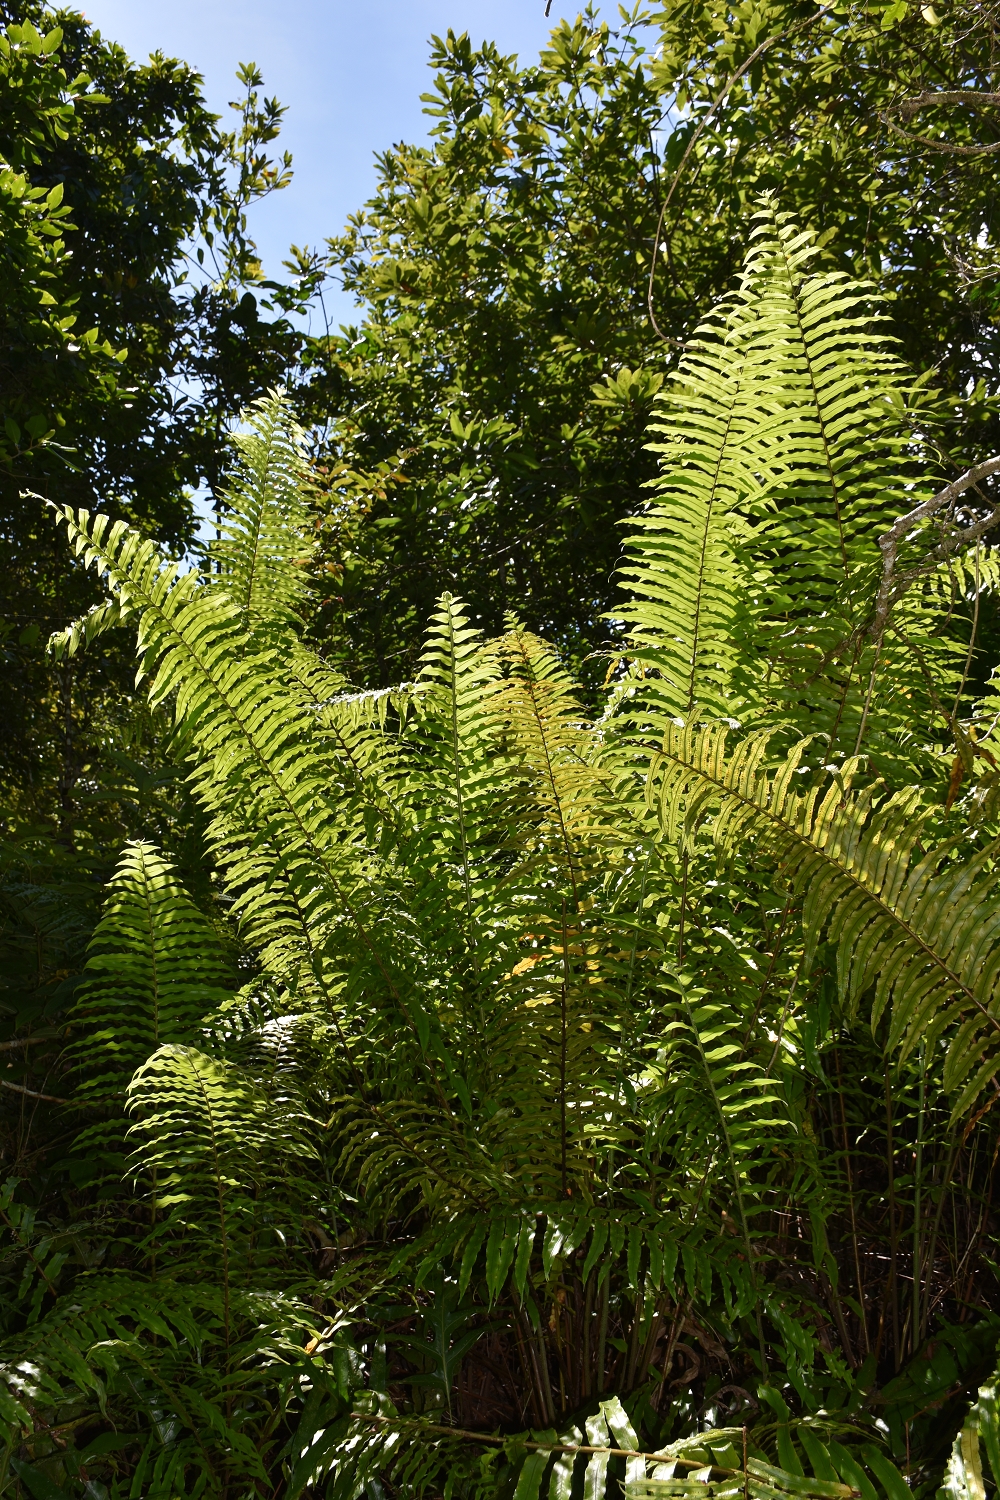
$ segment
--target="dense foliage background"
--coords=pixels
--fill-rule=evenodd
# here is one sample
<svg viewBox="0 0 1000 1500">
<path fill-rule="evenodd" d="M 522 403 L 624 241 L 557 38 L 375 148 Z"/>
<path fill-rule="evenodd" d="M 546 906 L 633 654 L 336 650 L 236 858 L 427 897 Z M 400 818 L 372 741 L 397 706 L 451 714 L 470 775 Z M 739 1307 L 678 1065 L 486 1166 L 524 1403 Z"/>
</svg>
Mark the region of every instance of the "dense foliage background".
<svg viewBox="0 0 1000 1500">
<path fill-rule="evenodd" d="M 1000 449 L 997 15 L 989 4 L 687 4 L 560 21 L 536 64 L 450 34 L 431 43 L 430 142 L 381 155 L 378 192 L 318 254 L 291 252 L 285 282 L 264 281 L 251 234 L 253 203 L 289 181 L 288 157 L 271 158 L 283 111 L 252 64 L 241 65 L 231 124 L 208 113 L 191 68 L 164 57 L 138 67 L 73 11 L 0 0 L 0 588 L 6 699 L 0 727 L 0 1067 L 4 1489 L 34 1496 L 537 1494 L 729 1494 L 904 1500 L 912 1490 L 978 1500 L 1000 1475 L 996 1396 L 997 987 L 994 975 L 997 627 L 993 468 L 945 486 Z M 319 314 L 328 277 L 357 294 L 356 326 L 306 335 L 295 312 Z M 668 1453 L 651 1475 L 579 1445 Z M 562 1461 L 524 1445 L 526 1427 L 565 1449 Z M 216 518 L 212 544 L 198 540 L 197 509 Z M 94 530 L 85 510 L 143 535 Z M 751 738 L 724 752 L 718 723 Z M 910 529 L 892 525 L 939 494 Z"/>
</svg>

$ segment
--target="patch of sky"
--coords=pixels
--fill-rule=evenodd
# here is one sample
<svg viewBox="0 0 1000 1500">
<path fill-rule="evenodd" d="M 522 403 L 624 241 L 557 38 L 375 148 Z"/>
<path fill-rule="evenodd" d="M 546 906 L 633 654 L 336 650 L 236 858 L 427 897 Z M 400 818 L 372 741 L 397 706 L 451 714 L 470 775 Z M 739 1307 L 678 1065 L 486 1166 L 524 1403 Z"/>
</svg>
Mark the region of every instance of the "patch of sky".
<svg viewBox="0 0 1000 1500">
<path fill-rule="evenodd" d="M 278 280 L 291 244 L 319 248 L 375 190 L 375 155 L 398 141 L 424 142 L 432 125 L 419 96 L 430 89 L 429 40 L 432 34 L 467 31 L 476 45 L 485 39 L 530 63 L 544 46 L 561 9 L 573 16 L 577 8 L 555 4 L 548 19 L 544 0 L 296 0 L 278 6 L 261 0 L 86 0 L 80 9 L 107 39 L 119 42 L 134 61 L 143 62 L 156 49 L 187 62 L 202 74 L 208 107 L 223 115 L 240 92 L 234 76 L 239 62 L 256 62 L 264 77 L 264 93 L 288 106 L 282 133 L 273 148 L 292 152 L 294 175 L 291 185 L 255 206 L 250 225 L 267 276 Z M 337 285 L 328 288 L 312 319 L 335 327 L 357 320 L 353 298 Z M 609 3 L 599 12 L 615 25 L 618 6 Z"/>
</svg>

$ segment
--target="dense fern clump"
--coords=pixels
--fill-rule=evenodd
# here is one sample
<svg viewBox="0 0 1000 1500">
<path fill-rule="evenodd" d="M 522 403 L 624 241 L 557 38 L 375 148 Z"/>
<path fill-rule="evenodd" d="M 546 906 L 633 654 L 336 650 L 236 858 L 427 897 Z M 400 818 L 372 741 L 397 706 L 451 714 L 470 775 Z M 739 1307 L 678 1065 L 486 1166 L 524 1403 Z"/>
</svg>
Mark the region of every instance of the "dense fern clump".
<svg viewBox="0 0 1000 1500">
<path fill-rule="evenodd" d="M 75 1144 L 131 1185 L 101 1266 L 69 1275 L 12 1181 L 2 1201 L 27 1311 L 7 1341 L 0 1404 L 11 1474 L 33 1495 L 540 1496 L 899 1500 L 946 1469 L 952 1494 L 983 1500 L 984 1464 L 1000 1484 L 989 1207 L 1000 1052 L 1000 956 L 991 724 L 969 690 L 975 614 L 996 573 L 961 498 L 975 480 L 934 488 L 933 404 L 886 350 L 869 289 L 823 271 L 814 242 L 764 203 L 739 289 L 686 350 L 653 422 L 664 472 L 630 540 L 624 646 L 596 722 L 552 650 L 518 619 L 485 641 L 459 598 L 440 598 L 416 681 L 379 693 L 344 684 L 302 641 L 308 495 L 296 436 L 280 394 L 252 409 L 223 530 L 205 572 L 184 571 L 120 522 L 62 510 L 72 548 L 103 577 L 112 604 L 55 646 L 73 651 L 116 620 L 134 625 L 147 693 L 175 713 L 232 932 L 218 934 L 150 845 L 127 847 L 97 931 L 73 1035 Z"/>
</svg>

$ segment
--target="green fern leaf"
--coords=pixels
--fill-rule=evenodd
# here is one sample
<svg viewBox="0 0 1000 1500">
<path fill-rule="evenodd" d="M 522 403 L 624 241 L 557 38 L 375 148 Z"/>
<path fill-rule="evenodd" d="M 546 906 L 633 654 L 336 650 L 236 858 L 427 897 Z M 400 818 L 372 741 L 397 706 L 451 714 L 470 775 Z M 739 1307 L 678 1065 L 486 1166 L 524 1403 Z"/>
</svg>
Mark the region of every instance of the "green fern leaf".
<svg viewBox="0 0 1000 1500">
<path fill-rule="evenodd" d="M 139 841 L 126 846 L 110 884 L 104 909 L 92 940 L 81 994 L 71 1013 L 75 1027 L 86 1031 L 70 1051 L 77 1077 L 76 1099 L 86 1108 L 99 1107 L 113 1116 L 107 1123 L 89 1125 L 77 1140 L 76 1151 L 96 1150 L 100 1141 L 120 1151 L 127 1087 L 135 1069 L 164 1043 L 191 1041 L 204 1017 L 226 999 L 235 986 L 231 962 L 217 932 L 186 895 L 168 862 L 150 844 Z"/>
<path fill-rule="evenodd" d="M 809 742 L 798 745 L 773 774 L 765 766 L 768 734 L 750 737 L 728 755 L 724 729 L 670 727 L 651 773 L 650 790 L 665 825 L 690 838 L 703 820 L 709 820 L 716 843 L 730 848 L 749 838 L 759 838 L 767 856 L 776 860 L 801 906 L 808 962 L 824 932 L 837 946 L 838 985 L 845 1002 L 854 1009 L 867 996 L 873 1025 L 890 1010 L 889 1044 L 904 1057 L 949 1035 L 944 1076 L 956 1119 L 967 1112 L 1000 1068 L 1000 900 L 996 895 L 990 851 L 961 859 L 951 843 L 924 851 L 919 846 L 930 815 L 919 811 L 919 793 L 912 789 L 889 795 L 874 785 L 853 793 L 850 785 L 858 763 L 849 763 L 832 778 L 800 777 Z"/>
</svg>

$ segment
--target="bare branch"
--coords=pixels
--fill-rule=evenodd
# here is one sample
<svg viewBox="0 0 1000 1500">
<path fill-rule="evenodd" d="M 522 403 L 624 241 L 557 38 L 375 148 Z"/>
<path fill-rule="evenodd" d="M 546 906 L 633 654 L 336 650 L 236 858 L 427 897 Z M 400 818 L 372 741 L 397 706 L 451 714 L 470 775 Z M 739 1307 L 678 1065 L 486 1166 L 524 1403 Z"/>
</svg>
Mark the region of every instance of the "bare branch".
<svg viewBox="0 0 1000 1500">
<path fill-rule="evenodd" d="M 936 91 L 924 90 L 918 95 L 903 101 L 897 106 L 904 119 L 909 120 L 922 108 L 938 105 L 960 104 L 975 107 L 1000 107 L 1000 93 L 969 90 Z"/>
<path fill-rule="evenodd" d="M 892 602 L 898 595 L 893 588 L 895 567 L 900 541 L 921 521 L 928 518 L 982 480 L 1000 470 L 1000 456 L 996 456 L 971 468 L 928 500 L 897 520 L 889 531 L 879 538 L 878 544 L 883 556 L 883 573 L 877 597 L 871 634 L 879 643 L 884 632 Z M 936 549 L 941 558 L 953 551 L 965 540 L 974 540 L 1000 519 L 999 506 L 985 520 L 945 541 Z M 925 570 L 926 563 L 902 579 L 903 586 Z"/>
<path fill-rule="evenodd" d="M 0 1043 L 0 1052 L 13 1051 L 28 1046 L 59 1038 L 59 1033 L 52 1032 L 33 1035 L 6 1041 Z"/>
<path fill-rule="evenodd" d="M 31 1098 L 62 1104 L 67 1104 L 71 1101 L 58 1097 L 38 1092 L 0 1078 L 0 1087 Z"/>
<path fill-rule="evenodd" d="M 892 133 L 911 143 L 943 153 L 968 156 L 973 156 L 1000 152 L 1000 142 L 987 145 L 963 146 L 935 140 L 906 131 L 883 114 L 883 122 Z"/>
</svg>

